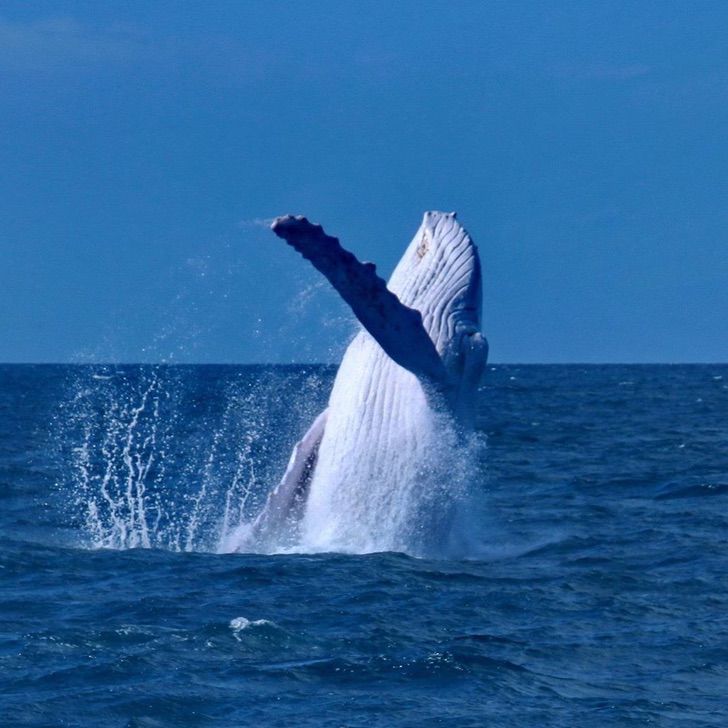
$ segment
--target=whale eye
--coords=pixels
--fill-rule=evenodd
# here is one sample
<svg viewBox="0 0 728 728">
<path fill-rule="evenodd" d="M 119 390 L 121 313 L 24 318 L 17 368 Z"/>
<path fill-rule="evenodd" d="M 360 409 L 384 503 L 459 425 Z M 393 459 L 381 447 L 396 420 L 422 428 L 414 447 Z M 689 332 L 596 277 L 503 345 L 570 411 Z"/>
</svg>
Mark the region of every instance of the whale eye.
<svg viewBox="0 0 728 728">
<path fill-rule="evenodd" d="M 416 250 L 417 255 L 419 259 L 423 258 L 427 252 L 429 248 L 427 237 L 425 233 L 423 232 L 421 241 Z"/>
</svg>

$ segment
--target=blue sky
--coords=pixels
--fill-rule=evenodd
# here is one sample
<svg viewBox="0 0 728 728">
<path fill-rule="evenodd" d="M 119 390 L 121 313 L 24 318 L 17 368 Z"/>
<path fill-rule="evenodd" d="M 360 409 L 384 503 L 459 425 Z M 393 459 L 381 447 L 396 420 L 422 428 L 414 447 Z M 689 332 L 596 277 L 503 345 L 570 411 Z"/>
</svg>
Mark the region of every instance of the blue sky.
<svg viewBox="0 0 728 728">
<path fill-rule="evenodd" d="M 0 361 L 138 361 L 223 362 L 336 360 L 354 326 L 345 309 L 298 257 L 265 229 L 264 220 L 291 211 L 319 221 L 352 250 L 388 275 L 427 209 L 454 210 L 479 244 L 485 273 L 484 324 L 494 362 L 629 362 L 728 361 L 728 4 L 721 2 L 296 2 L 31 2 L 0 4 Z"/>
</svg>

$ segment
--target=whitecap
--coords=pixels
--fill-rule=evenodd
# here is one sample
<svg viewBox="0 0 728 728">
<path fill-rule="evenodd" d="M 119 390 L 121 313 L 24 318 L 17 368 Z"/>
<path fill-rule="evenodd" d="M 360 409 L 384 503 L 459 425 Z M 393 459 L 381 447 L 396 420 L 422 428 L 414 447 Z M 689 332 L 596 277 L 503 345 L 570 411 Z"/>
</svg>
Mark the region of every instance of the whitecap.
<svg viewBox="0 0 728 728">
<path fill-rule="evenodd" d="M 251 620 L 241 616 L 232 619 L 229 624 L 229 628 L 233 631 L 233 635 L 237 641 L 241 641 L 240 633 L 249 628 L 253 627 L 257 627 L 274 624 L 270 620 L 265 619 Z"/>
</svg>

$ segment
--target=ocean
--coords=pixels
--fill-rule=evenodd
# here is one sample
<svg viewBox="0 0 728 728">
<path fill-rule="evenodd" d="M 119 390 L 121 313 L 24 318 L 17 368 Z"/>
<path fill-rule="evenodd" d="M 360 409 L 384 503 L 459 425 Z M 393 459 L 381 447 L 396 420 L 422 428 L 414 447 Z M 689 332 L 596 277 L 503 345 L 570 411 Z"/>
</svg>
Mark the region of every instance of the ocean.
<svg viewBox="0 0 728 728">
<path fill-rule="evenodd" d="M 255 514 L 285 468 L 292 446 L 325 404 L 336 369 L 323 366 L 202 366 L 0 365 L 0 726 L 537 726 L 728 726 L 728 365 L 489 366 L 479 396 L 477 430 L 484 447 L 462 453 L 472 460 L 471 481 L 479 506 L 468 523 L 473 552 L 418 555 L 403 553 L 229 553 L 227 537 Z"/>
</svg>

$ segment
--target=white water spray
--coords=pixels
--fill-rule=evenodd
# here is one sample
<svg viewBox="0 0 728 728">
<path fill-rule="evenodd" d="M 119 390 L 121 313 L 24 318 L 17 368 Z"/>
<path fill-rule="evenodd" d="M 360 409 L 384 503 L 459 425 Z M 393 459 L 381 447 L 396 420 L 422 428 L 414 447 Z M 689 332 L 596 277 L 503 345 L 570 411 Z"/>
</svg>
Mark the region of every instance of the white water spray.
<svg viewBox="0 0 728 728">
<path fill-rule="evenodd" d="M 196 381 L 189 370 L 149 366 L 108 369 L 81 367 L 75 370 L 71 394 L 54 423 L 64 475 L 57 488 L 75 521 L 79 523 L 83 545 L 93 548 L 160 548 L 181 551 L 215 551 L 221 549 L 230 532 L 254 515 L 275 472 L 286 462 L 275 455 L 285 447 L 277 445 L 276 430 L 291 438 L 308 412 L 292 412 L 276 393 L 288 394 L 282 376 L 274 372 L 233 372 Z M 303 390 L 313 395 L 320 384 L 317 376 L 306 376 L 303 383 Z M 275 423 L 284 411 L 289 424 Z"/>
<path fill-rule="evenodd" d="M 347 423 L 336 423 L 343 437 L 332 439 L 331 450 L 322 452 L 314 490 L 302 524 L 266 543 L 250 540 L 250 525 L 270 488 L 282 472 L 290 447 L 323 399 L 329 381 L 316 373 L 302 375 L 275 369 L 253 374 L 247 369 L 202 382 L 174 367 L 133 367 L 99 375 L 89 368 L 78 368 L 71 396 L 58 420 L 67 478 L 59 485 L 81 529 L 83 545 L 93 548 L 159 548 L 168 550 L 229 552 L 240 549 L 265 553 L 335 551 L 357 553 L 393 550 L 418 555 L 447 555 L 452 552 L 452 534 L 466 535 L 462 525 L 452 528 L 471 492 L 481 443 L 477 437 L 463 438 L 448 418 L 434 413 L 417 396 L 422 390 L 405 391 L 406 408 L 384 389 L 380 403 L 402 414 L 391 419 L 395 434 L 382 432 L 363 447 L 347 436 Z M 203 402 L 208 402 L 209 411 L 199 412 Z"/>
</svg>

